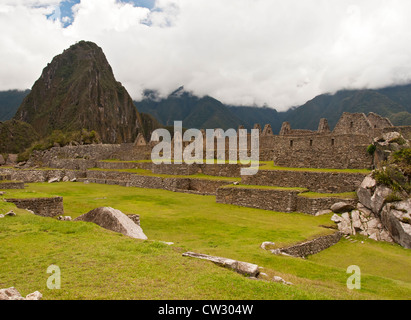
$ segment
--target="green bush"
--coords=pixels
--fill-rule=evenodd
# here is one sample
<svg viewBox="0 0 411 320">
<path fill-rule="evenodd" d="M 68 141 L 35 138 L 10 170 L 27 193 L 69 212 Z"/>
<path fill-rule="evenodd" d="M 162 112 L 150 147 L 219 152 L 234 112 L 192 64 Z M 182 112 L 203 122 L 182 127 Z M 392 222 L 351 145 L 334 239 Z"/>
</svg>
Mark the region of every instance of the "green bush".
<svg viewBox="0 0 411 320">
<path fill-rule="evenodd" d="M 376 150 L 376 146 L 372 144 L 368 146 L 367 151 L 370 155 L 374 155 L 374 154 Z"/>
<path fill-rule="evenodd" d="M 68 145 L 73 142 L 80 144 L 92 144 L 101 142 L 99 135 L 95 130 L 89 131 L 83 128 L 82 130 L 70 132 L 64 132 L 60 130 L 56 130 L 52 132 L 49 136 L 33 143 L 29 148 L 22 152 L 18 156 L 18 161 L 20 162 L 28 160 L 33 151 L 42 151 L 47 150 L 53 147 L 57 144 L 62 147 Z"/>
</svg>

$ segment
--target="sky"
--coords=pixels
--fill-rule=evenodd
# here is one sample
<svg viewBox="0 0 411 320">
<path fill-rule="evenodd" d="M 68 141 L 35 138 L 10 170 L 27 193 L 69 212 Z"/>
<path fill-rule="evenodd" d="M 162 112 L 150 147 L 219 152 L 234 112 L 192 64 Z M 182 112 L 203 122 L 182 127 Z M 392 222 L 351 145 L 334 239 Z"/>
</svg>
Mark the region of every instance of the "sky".
<svg viewBox="0 0 411 320">
<path fill-rule="evenodd" d="M 320 94 L 335 92 L 342 89 L 371 89 L 411 82 L 411 1 L 405 0 L 111 0 L 0 0 L 0 90 L 31 88 L 53 57 L 80 40 L 93 41 L 103 49 L 118 81 L 124 85 L 133 99 L 140 100 L 145 89 L 157 90 L 163 98 L 181 86 L 199 96 L 210 95 L 226 104 L 267 106 L 282 111 L 302 104 Z"/>
</svg>

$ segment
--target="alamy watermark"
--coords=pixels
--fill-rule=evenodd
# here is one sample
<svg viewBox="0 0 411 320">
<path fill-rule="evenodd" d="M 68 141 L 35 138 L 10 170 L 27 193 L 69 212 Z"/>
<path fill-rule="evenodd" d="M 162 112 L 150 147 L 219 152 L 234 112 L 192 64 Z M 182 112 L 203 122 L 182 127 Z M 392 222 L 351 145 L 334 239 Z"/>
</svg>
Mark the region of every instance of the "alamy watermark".
<svg viewBox="0 0 411 320">
<path fill-rule="evenodd" d="M 51 290 L 61 289 L 61 271 L 59 267 L 55 265 L 50 265 L 47 270 L 47 273 L 52 275 L 48 277 L 47 282 L 47 288 Z"/>
<path fill-rule="evenodd" d="M 259 169 L 259 139 L 260 131 L 257 129 L 251 129 L 251 134 L 249 137 L 246 129 L 239 129 L 238 132 L 234 129 L 229 129 L 225 131 L 221 129 L 209 129 L 205 130 L 205 138 L 204 140 L 203 132 L 197 129 L 188 129 L 183 133 L 182 121 L 174 121 L 174 138 L 172 143 L 171 135 L 169 131 L 165 129 L 158 129 L 153 132 L 151 138 L 151 142 L 160 142 L 153 147 L 151 154 L 151 159 L 154 164 L 180 164 L 184 163 L 189 164 L 215 164 L 216 159 L 225 163 L 226 159 L 226 150 L 229 154 L 228 164 L 234 164 L 249 165 L 249 167 L 241 168 L 241 175 L 255 175 Z M 225 146 L 228 138 L 229 145 Z"/>
<path fill-rule="evenodd" d="M 347 280 L 346 285 L 347 283 L 347 288 L 350 290 L 355 290 L 353 289 L 360 290 L 361 288 L 361 271 L 360 267 L 356 266 L 357 265 L 352 265 L 347 268 L 347 274 L 352 274 Z"/>
</svg>

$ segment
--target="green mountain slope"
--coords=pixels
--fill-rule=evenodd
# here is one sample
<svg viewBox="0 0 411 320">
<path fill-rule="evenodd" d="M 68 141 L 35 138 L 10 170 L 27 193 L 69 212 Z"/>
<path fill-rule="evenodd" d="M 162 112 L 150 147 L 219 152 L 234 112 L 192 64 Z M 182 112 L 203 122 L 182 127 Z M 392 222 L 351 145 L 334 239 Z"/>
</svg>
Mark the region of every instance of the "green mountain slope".
<svg viewBox="0 0 411 320">
<path fill-rule="evenodd" d="M 316 97 L 302 106 L 288 111 L 284 115 L 284 120 L 290 122 L 291 126 L 295 128 L 316 130 L 318 126 L 319 119 L 323 118 L 327 118 L 331 129 L 335 126 L 343 112 L 358 113 L 366 113 L 373 112 L 389 118 L 395 125 L 411 125 L 411 122 L 404 121 L 409 115 L 406 107 L 391 99 L 380 91 L 374 90 L 346 90 L 340 91 L 333 95 L 325 94 Z"/>
</svg>

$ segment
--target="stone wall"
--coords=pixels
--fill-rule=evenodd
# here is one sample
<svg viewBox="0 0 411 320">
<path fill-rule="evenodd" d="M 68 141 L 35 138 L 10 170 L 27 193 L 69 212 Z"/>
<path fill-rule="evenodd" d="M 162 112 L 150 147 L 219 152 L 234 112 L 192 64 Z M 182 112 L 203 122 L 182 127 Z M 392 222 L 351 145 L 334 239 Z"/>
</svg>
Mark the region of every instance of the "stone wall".
<svg viewBox="0 0 411 320">
<path fill-rule="evenodd" d="M 144 176 L 126 172 L 106 171 L 97 171 L 89 170 L 86 177 L 78 181 L 87 181 L 92 183 L 111 184 L 134 187 L 153 189 L 162 189 L 172 191 L 194 191 L 192 192 L 208 195 L 214 195 L 219 187 L 233 183 L 229 181 L 188 178 L 167 178 L 152 176 Z"/>
<path fill-rule="evenodd" d="M 222 187 L 217 190 L 216 197 L 216 203 L 230 204 L 279 212 L 299 212 L 314 215 L 320 211 L 330 209 L 333 204 L 343 201 L 355 207 L 358 201 L 355 199 L 343 199 L 335 197 L 317 198 L 309 198 L 303 196 L 302 190 L 278 189 L 270 189 L 248 188 L 244 186 L 239 187 L 234 186 L 230 187 Z"/>
<path fill-rule="evenodd" d="M 47 167 L 52 168 L 60 169 L 75 170 L 87 170 L 87 169 L 96 167 L 97 162 L 96 160 L 78 159 L 52 159 L 48 162 Z"/>
<path fill-rule="evenodd" d="M 296 210 L 298 212 L 300 212 L 314 215 L 323 210 L 329 210 L 334 203 L 343 202 L 349 204 L 355 207 L 358 202 L 358 199 L 345 199 L 333 197 L 323 197 L 313 198 L 305 197 L 302 193 L 297 197 Z"/>
<path fill-rule="evenodd" d="M 54 178 L 61 180 L 66 176 L 71 180 L 75 178 L 77 179 L 86 177 L 85 171 L 65 170 L 53 170 L 31 169 L 14 169 L 0 168 L 0 173 L 3 174 L 5 173 L 11 176 L 11 180 L 15 180 L 22 181 L 26 183 L 46 182 Z"/>
<path fill-rule="evenodd" d="M 261 170 L 254 176 L 242 176 L 242 183 L 248 185 L 261 185 L 283 187 L 293 187 L 306 188 L 313 192 L 328 193 L 334 193 L 353 192 L 359 187 L 366 175 L 359 173 L 326 172 L 298 171 L 273 170 Z"/>
<path fill-rule="evenodd" d="M 231 204 L 241 206 L 274 211 L 281 212 L 296 212 L 296 201 L 297 195 L 302 191 L 296 190 L 268 189 L 247 188 L 239 187 L 222 187 L 217 190 L 216 199 L 216 203 Z"/>
<path fill-rule="evenodd" d="M 0 181 L 0 190 L 3 189 L 3 190 L 10 189 L 24 189 L 24 182 L 14 181 Z"/>
<path fill-rule="evenodd" d="M 334 245 L 340 241 L 343 235 L 339 232 L 329 235 L 323 236 L 313 240 L 308 241 L 295 245 L 285 248 L 278 249 L 273 251 L 278 254 L 284 254 L 289 255 L 295 257 L 299 257 L 303 258 L 311 255 L 316 254 Z"/>
<path fill-rule="evenodd" d="M 314 134 L 276 136 L 272 137 L 260 137 L 260 161 L 274 161 L 275 165 L 287 167 L 308 168 L 323 168 L 346 169 L 361 169 L 370 168 L 372 164 L 372 158 L 367 152 L 368 145 L 372 143 L 372 137 L 365 135 L 356 135 L 350 134 L 340 135 L 336 135 L 332 133 L 323 134 L 313 133 Z"/>
<path fill-rule="evenodd" d="M 55 217 L 60 215 L 64 215 L 63 201 L 63 197 L 56 197 L 52 198 L 44 198 L 22 199 L 5 199 L 5 201 L 13 203 L 20 209 L 27 209 L 33 211 L 37 215 L 45 217 Z"/>
</svg>

